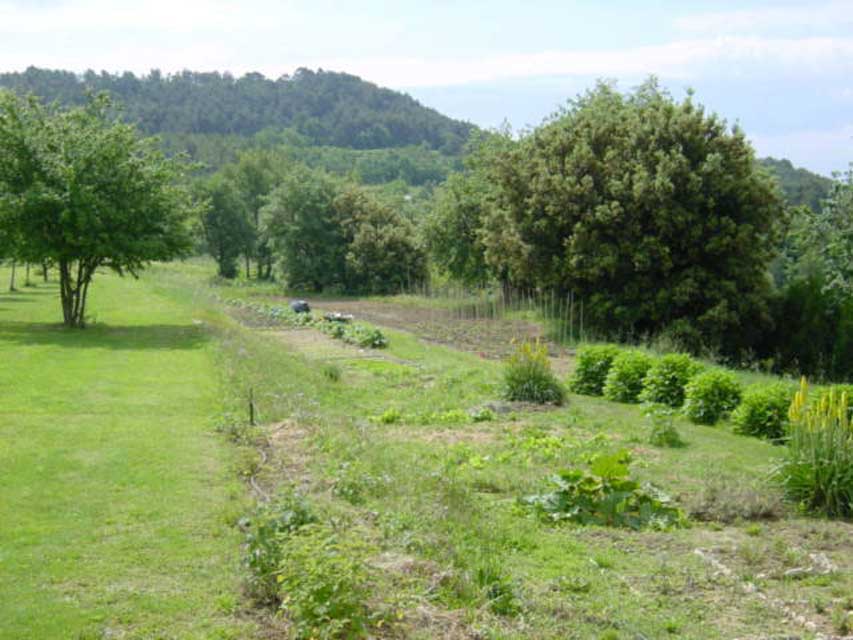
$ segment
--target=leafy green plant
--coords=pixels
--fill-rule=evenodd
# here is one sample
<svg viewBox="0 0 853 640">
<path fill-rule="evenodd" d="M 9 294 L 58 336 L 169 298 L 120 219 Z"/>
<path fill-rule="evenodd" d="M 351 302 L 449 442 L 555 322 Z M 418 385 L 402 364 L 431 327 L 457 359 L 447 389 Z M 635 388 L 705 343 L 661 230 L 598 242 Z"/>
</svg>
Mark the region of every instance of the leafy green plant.
<svg viewBox="0 0 853 640">
<path fill-rule="evenodd" d="M 599 454 L 591 459 L 588 471 L 577 469 L 566 470 L 552 477 L 551 481 L 556 487 L 553 491 L 525 498 L 524 502 L 532 507 L 543 517 L 550 521 L 570 521 L 585 525 L 590 524 L 630 528 L 637 530 L 645 528 L 666 529 L 685 525 L 685 518 L 682 512 L 672 504 L 668 497 L 651 485 L 642 485 L 629 477 L 630 452 L 624 450 L 613 454 Z"/>
<path fill-rule="evenodd" d="M 834 517 L 850 517 L 853 513 L 853 427 L 850 422 L 849 397 L 846 392 L 831 391 L 824 394 L 816 403 L 808 403 L 808 385 L 804 378 L 791 406 L 789 416 L 791 420 L 786 458 L 776 472 L 788 497 L 797 502 L 810 511 L 821 512 Z"/>
<path fill-rule="evenodd" d="M 619 348 L 614 345 L 591 345 L 579 349 L 577 355 L 577 367 L 569 383 L 569 387 L 572 392 L 580 394 L 597 396 L 602 395 L 605 382 L 613 361 L 620 352 Z"/>
<path fill-rule="evenodd" d="M 507 400 L 532 402 L 540 404 L 552 404 L 559 405 L 563 403 L 565 394 L 563 388 L 552 372 L 545 345 L 538 342 L 523 341 L 517 344 L 514 352 L 507 361 L 504 378 L 504 395 Z"/>
<path fill-rule="evenodd" d="M 521 608 L 517 593 L 517 589 L 509 577 L 502 568 L 499 563 L 493 559 L 479 563 L 474 572 L 475 583 L 485 596 L 490 611 L 498 615 L 507 616 L 513 616 L 520 612 Z"/>
<path fill-rule="evenodd" d="M 306 501 L 300 495 L 291 492 L 283 494 L 269 503 L 260 506 L 250 518 L 244 519 L 242 523 L 246 531 L 245 542 L 245 563 L 249 571 L 248 587 L 251 594 L 258 601 L 265 604 L 277 603 L 279 590 L 276 578 L 283 555 L 282 547 L 288 537 L 305 525 L 315 522 L 316 518 Z"/>
<path fill-rule="evenodd" d="M 741 387 L 734 375 L 730 372 L 717 369 L 698 374 L 688 383 L 685 389 L 685 401 L 683 409 L 686 416 L 693 422 L 699 424 L 712 425 L 731 412 L 738 405 L 741 395 Z"/>
<path fill-rule="evenodd" d="M 746 388 L 740 404 L 732 415 L 732 419 L 739 433 L 776 440 L 784 437 L 788 421 L 788 412 L 794 393 L 792 386 L 783 382 L 769 385 L 753 385 Z"/>
<path fill-rule="evenodd" d="M 653 362 L 643 381 L 643 389 L 639 400 L 646 402 L 663 404 L 673 407 L 681 407 L 684 402 L 685 388 L 690 379 L 701 371 L 701 365 L 693 360 L 688 354 L 674 353 L 665 355 Z"/>
<path fill-rule="evenodd" d="M 643 381 L 653 362 L 651 356 L 639 351 L 623 351 L 613 361 L 606 378 L 603 393 L 606 398 L 613 401 L 629 403 L 638 403 L 639 396 L 643 389 Z"/>
<path fill-rule="evenodd" d="M 472 421 L 476 423 L 481 422 L 487 422 L 496 420 L 496 415 L 494 411 L 487 407 L 482 407 L 471 412 L 470 416 Z"/>
<path fill-rule="evenodd" d="M 376 475 L 357 463 L 342 462 L 335 475 L 332 488 L 333 493 L 354 505 L 363 504 L 368 497 L 382 495 L 391 483 L 391 479 L 387 474 Z"/>
<path fill-rule="evenodd" d="M 395 424 L 401 422 L 403 418 L 403 416 L 399 409 L 391 407 L 393 408 L 386 409 L 382 414 L 372 419 L 376 422 L 383 424 Z"/>
<path fill-rule="evenodd" d="M 369 619 L 369 613 L 366 602 L 368 586 L 368 572 L 364 559 L 366 551 L 362 544 L 325 525 L 311 524 L 302 528 L 283 545 L 277 578 L 282 608 L 291 620 L 295 637 L 301 639 L 357 638 L 366 636 Z"/>
<path fill-rule="evenodd" d="M 684 447 L 685 444 L 674 424 L 674 416 L 675 410 L 670 406 L 663 404 L 653 404 L 647 406 L 645 413 L 651 424 L 649 436 L 649 441 L 653 446 L 675 448 Z"/>
<path fill-rule="evenodd" d="M 339 366 L 332 364 L 325 364 L 322 370 L 323 376 L 328 380 L 332 382 L 339 382 L 342 376 L 342 372 Z"/>
</svg>

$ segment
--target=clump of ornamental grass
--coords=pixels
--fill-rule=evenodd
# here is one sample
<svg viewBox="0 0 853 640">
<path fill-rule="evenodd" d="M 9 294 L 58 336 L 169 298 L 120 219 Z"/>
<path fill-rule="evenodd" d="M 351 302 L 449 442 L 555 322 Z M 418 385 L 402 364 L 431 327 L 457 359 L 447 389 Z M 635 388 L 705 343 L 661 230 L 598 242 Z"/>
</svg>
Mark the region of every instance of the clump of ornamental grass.
<svg viewBox="0 0 853 640">
<path fill-rule="evenodd" d="M 515 350 L 507 360 L 504 377 L 504 396 L 506 400 L 558 405 L 562 404 L 565 398 L 565 391 L 552 371 L 546 346 L 538 341 L 525 341 L 520 342 L 515 345 Z"/>
<path fill-rule="evenodd" d="M 849 398 L 847 391 L 830 390 L 813 403 L 808 402 L 808 384 L 804 377 L 790 407 L 787 455 L 776 471 L 787 496 L 807 510 L 825 514 L 831 517 L 853 517 L 853 428 L 850 421 Z"/>
</svg>

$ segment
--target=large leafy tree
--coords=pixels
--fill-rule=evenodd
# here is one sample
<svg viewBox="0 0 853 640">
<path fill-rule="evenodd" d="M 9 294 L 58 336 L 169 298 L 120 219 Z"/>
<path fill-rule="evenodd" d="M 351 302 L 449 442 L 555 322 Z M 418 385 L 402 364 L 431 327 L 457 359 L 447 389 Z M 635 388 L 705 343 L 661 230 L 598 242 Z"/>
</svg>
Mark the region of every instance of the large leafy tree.
<svg viewBox="0 0 853 640">
<path fill-rule="evenodd" d="M 493 278 L 505 279 L 505 269 L 497 261 L 487 262 L 487 248 L 483 241 L 486 222 L 496 215 L 496 201 L 498 197 L 498 183 L 493 174 L 495 169 L 494 160 L 507 152 L 514 144 L 511 133 L 508 129 L 503 131 L 474 134 L 469 142 L 464 171 L 452 174 L 437 191 L 430 211 L 423 225 L 425 240 L 434 263 L 439 271 L 457 280 L 470 284 L 483 284 Z"/>
<path fill-rule="evenodd" d="M 414 225 L 394 209 L 367 189 L 331 176 L 325 172 L 297 165 L 286 175 L 283 181 L 272 193 L 262 211 L 262 228 L 270 238 L 289 286 L 317 291 L 330 289 L 355 293 L 389 293 L 422 282 L 426 275 L 426 256 L 417 242 Z"/>
<path fill-rule="evenodd" d="M 803 235 L 801 240 L 805 247 L 805 252 L 811 252 L 826 278 L 826 287 L 839 297 L 846 299 L 853 298 L 853 167 L 842 175 L 837 175 L 828 197 L 823 201 L 819 212 L 807 217 L 802 230 Z"/>
<path fill-rule="evenodd" d="M 334 204 L 338 189 L 338 181 L 324 171 L 313 171 L 303 166 L 297 166 L 287 173 L 279 185 L 271 194 L 261 212 L 262 230 L 269 237 L 278 256 L 289 286 L 318 291 L 332 287 L 343 288 L 346 253 L 346 233 Z"/>
<path fill-rule="evenodd" d="M 816 211 L 806 207 L 796 208 L 784 245 L 777 276 L 780 286 L 774 301 L 775 326 L 760 346 L 760 354 L 772 358 L 781 370 L 794 370 L 838 380 L 849 379 L 853 372 L 853 236 L 853 170 L 836 177 L 828 196 Z"/>
<path fill-rule="evenodd" d="M 192 247 L 186 219 L 195 206 L 182 180 L 185 167 L 178 159 L 168 159 L 158 150 L 156 141 L 140 138 L 134 127 L 117 122 L 107 96 L 93 97 L 86 106 L 66 111 L 45 107 L 36 100 L 4 92 L 0 94 L 0 188 L 4 226 L 17 239 L 20 254 L 33 261 L 52 260 L 59 270 L 63 321 L 69 327 L 84 327 L 88 289 L 97 270 L 103 268 L 134 275 L 151 261 L 172 259 L 187 252 Z"/>
<path fill-rule="evenodd" d="M 240 256 L 247 246 L 251 245 L 255 237 L 255 231 L 246 214 L 244 202 L 232 181 L 218 174 L 209 179 L 200 187 L 203 203 L 199 221 L 207 250 L 216 261 L 219 275 L 226 278 L 234 278 L 237 274 L 237 263 Z"/>
<path fill-rule="evenodd" d="M 280 181 L 284 160 L 267 151 L 261 150 L 249 150 L 240 154 L 236 163 L 225 168 L 224 174 L 231 181 L 243 203 L 243 207 L 250 230 L 250 234 L 240 235 L 244 245 L 243 251 L 246 263 L 246 277 L 250 276 L 250 261 L 255 260 L 258 279 L 271 277 L 273 259 L 269 239 L 265 234 L 261 222 L 261 209 L 264 205 L 269 194 Z"/>
<path fill-rule="evenodd" d="M 742 133 L 694 103 L 691 96 L 677 103 L 651 79 L 628 96 L 603 83 L 569 104 L 563 113 L 491 160 L 499 185 L 499 199 L 483 236 L 487 258 L 498 267 L 507 269 L 514 281 L 576 292 L 586 301 L 587 317 L 607 332 L 633 335 L 654 334 L 670 326 L 699 332 L 705 341 L 734 351 L 752 342 L 767 319 L 768 264 L 778 243 L 779 223 L 784 217 L 782 200 L 772 179 L 758 167 L 752 148 Z"/>
<path fill-rule="evenodd" d="M 426 254 L 417 243 L 414 225 L 391 207 L 363 188 L 351 184 L 343 188 L 335 199 L 333 205 L 344 229 L 347 244 L 344 279 L 347 291 L 374 294 L 386 294 L 406 290 L 423 282 L 426 277 Z"/>
</svg>

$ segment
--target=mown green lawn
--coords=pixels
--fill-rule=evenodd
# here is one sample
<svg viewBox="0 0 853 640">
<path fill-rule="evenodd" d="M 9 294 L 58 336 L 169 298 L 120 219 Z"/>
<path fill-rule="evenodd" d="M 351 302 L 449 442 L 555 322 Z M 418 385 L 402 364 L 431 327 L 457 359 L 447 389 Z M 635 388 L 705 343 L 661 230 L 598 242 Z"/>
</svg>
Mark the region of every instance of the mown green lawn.
<svg viewBox="0 0 853 640">
<path fill-rule="evenodd" d="M 0 638 L 244 638 L 245 627 L 232 616 L 239 599 L 239 535 L 230 522 L 242 507 L 243 490 L 233 475 L 230 446 L 211 429 L 212 420 L 220 409 L 221 395 L 212 342 L 187 301 L 155 290 L 151 283 L 98 274 L 92 289 L 90 307 L 96 322 L 85 331 L 61 329 L 57 285 L 52 283 L 26 288 L 19 277 L 19 293 L 7 294 L 8 270 L 0 269 L 0 548 Z"/>
</svg>

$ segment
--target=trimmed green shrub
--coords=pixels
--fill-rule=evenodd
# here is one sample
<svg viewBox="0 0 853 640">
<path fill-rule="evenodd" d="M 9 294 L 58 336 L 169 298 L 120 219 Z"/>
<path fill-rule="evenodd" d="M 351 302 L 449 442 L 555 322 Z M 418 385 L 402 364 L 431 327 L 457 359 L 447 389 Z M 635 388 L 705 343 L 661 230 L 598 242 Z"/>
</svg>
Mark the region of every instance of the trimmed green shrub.
<svg viewBox="0 0 853 640">
<path fill-rule="evenodd" d="M 702 370 L 702 366 L 691 358 L 688 354 L 674 353 L 665 355 L 655 361 L 649 369 L 643 382 L 643 390 L 640 396 L 640 401 L 667 405 L 676 408 L 681 407 L 684 402 L 685 388 L 690 379 Z"/>
<path fill-rule="evenodd" d="M 753 385 L 746 388 L 740 404 L 732 415 L 732 420 L 736 426 L 738 433 L 776 440 L 783 438 L 788 422 L 788 412 L 795 391 L 790 384 L 778 383 L 768 385 Z"/>
<path fill-rule="evenodd" d="M 621 351 L 616 345 L 591 345 L 579 349 L 577 353 L 577 367 L 569 383 L 569 387 L 572 392 L 580 394 L 598 396 L 602 395 L 605 381 L 614 359 Z"/>
<path fill-rule="evenodd" d="M 294 637 L 300 639 L 358 638 L 366 635 L 369 617 L 366 601 L 368 594 L 368 570 L 364 559 L 366 552 L 362 544 L 326 526 L 312 524 L 301 529 L 284 544 L 277 577 L 282 605 L 293 625 Z"/>
<path fill-rule="evenodd" d="M 507 400 L 559 405 L 563 403 L 565 394 L 564 389 L 552 372 L 545 345 L 535 342 L 524 341 L 516 345 L 515 352 L 508 358 L 504 378 L 504 396 Z"/>
<path fill-rule="evenodd" d="M 845 392 L 832 391 L 823 394 L 818 402 L 808 403 L 808 385 L 804 379 L 791 405 L 789 417 L 791 421 L 786 458 L 776 471 L 788 497 L 809 510 L 835 517 L 853 517 L 853 428 L 849 416 L 849 395 Z"/>
<path fill-rule="evenodd" d="M 628 403 L 635 403 L 639 401 L 639 396 L 643 389 L 643 382 L 653 362 L 652 357 L 640 351 L 623 351 L 613 361 L 606 379 L 603 391 L 605 398 L 614 401 Z"/>
<path fill-rule="evenodd" d="M 685 388 L 685 402 L 683 408 L 685 415 L 693 422 L 698 424 L 713 425 L 736 408 L 741 396 L 741 387 L 733 373 L 724 370 L 716 369 L 701 373 L 692 378 Z"/>
<path fill-rule="evenodd" d="M 645 528 L 666 529 L 683 525 L 686 521 L 683 513 L 671 503 L 670 499 L 651 485 L 642 485 L 629 477 L 630 452 L 621 451 L 614 454 L 601 454 L 591 459 L 589 471 L 574 469 L 564 471 L 550 479 L 556 488 L 548 493 L 527 497 L 523 501 L 534 508 L 544 519 L 555 522 L 570 521 L 578 523 L 630 528 L 637 530 Z"/>
</svg>

